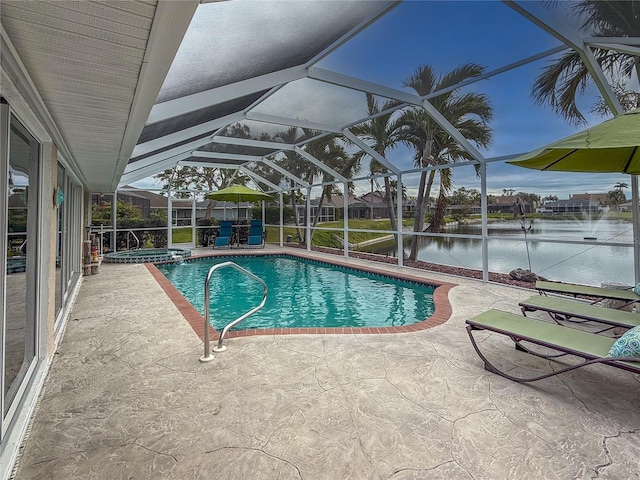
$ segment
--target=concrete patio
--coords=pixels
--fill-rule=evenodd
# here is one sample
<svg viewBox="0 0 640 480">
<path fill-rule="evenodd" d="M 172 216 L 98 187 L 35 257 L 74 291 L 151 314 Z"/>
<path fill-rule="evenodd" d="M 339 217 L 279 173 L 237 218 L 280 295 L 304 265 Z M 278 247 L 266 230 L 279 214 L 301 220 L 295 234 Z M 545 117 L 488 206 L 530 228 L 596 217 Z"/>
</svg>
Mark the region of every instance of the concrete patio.
<svg viewBox="0 0 640 480">
<path fill-rule="evenodd" d="M 491 307 L 518 313 L 517 302 L 533 292 L 423 272 L 425 277 L 457 284 L 448 294 L 454 312 L 446 324 L 418 332 L 383 335 L 292 335 L 243 337 L 227 340 L 228 351 L 217 355 L 212 363 L 201 364 L 202 343 L 144 265 L 102 264 L 99 275 L 85 277 L 53 364 L 14 478 L 19 480 L 118 479 L 184 480 L 189 479 L 537 479 L 640 478 L 640 376 L 602 366 L 588 367 L 530 385 L 517 384 L 484 370 L 467 337 L 464 320 Z M 550 370 L 553 363 L 518 353 L 506 339 L 487 336 L 482 346 L 508 367 L 514 359 L 537 370 Z"/>
</svg>

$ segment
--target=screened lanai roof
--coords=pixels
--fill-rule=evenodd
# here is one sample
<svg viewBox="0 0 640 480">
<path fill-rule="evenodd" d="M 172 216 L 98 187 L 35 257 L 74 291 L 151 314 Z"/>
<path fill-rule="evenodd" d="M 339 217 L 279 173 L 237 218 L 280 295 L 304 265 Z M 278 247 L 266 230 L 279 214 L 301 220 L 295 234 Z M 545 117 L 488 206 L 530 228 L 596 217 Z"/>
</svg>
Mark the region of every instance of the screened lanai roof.
<svg viewBox="0 0 640 480">
<path fill-rule="evenodd" d="M 351 133 L 351 128 L 368 119 L 365 93 L 370 93 L 381 103 L 390 99 L 424 108 L 478 163 L 491 156 L 468 142 L 440 116 L 430 101 L 435 96 L 421 97 L 402 85 L 418 64 L 431 63 L 445 71 L 468 61 L 484 65 L 487 73 L 473 80 L 489 93 L 510 87 L 513 94 L 528 97 L 532 85 L 510 75 L 513 70 L 528 63 L 540 68 L 561 51 L 571 48 L 580 50 L 604 97 L 615 97 L 587 47 L 593 45 L 637 53 L 639 39 L 595 38 L 578 27 L 575 18 L 542 6 L 543 2 L 431 2 L 238 0 L 227 2 L 184 1 L 99 2 L 3 0 L 2 14 L 3 90 L 12 82 L 33 85 L 32 102 L 45 124 L 51 126 L 60 153 L 88 189 L 105 193 L 181 164 L 240 169 L 245 173 L 260 172 L 252 178 L 264 189 L 277 189 L 281 178 L 304 185 L 300 178 L 278 166 L 278 151 L 295 152 L 301 168 L 314 165 L 323 171 L 324 179 L 345 180 L 306 151 L 309 140 L 333 132 L 387 167 L 393 175 L 414 167 L 381 157 Z M 519 154 L 560 137 L 541 137 L 532 144 L 510 143 L 512 135 L 495 140 L 495 155 Z M 7 52 L 15 52 L 15 69 L 6 67 Z M 389 75 L 391 64 L 404 66 L 395 77 Z M 514 117 L 497 119 L 497 123 L 515 125 Z M 523 127 L 521 139 L 538 138 Z M 487 43 L 489 29 L 494 43 Z M 555 9 L 568 8 L 563 1 Z"/>
<path fill-rule="evenodd" d="M 371 93 L 379 103 L 396 99 L 402 106 L 413 105 L 422 106 L 480 163 L 487 154 L 479 151 L 442 118 L 429 102 L 431 97 L 421 97 L 401 85 L 403 78 L 396 79 L 393 84 L 374 81 L 354 75 L 346 69 L 326 68 L 334 52 L 371 29 L 373 25 L 394 14 L 401 2 L 339 1 L 306 2 L 284 1 L 205 3 L 199 6 L 161 89 L 120 183 L 131 183 L 177 165 L 205 166 L 240 169 L 266 190 L 277 189 L 283 179 L 305 186 L 298 176 L 278 168 L 279 151 L 296 152 L 300 170 L 314 165 L 323 171 L 322 181 L 339 181 L 345 179 L 307 152 L 305 145 L 309 140 L 332 133 L 337 134 L 354 148 L 358 148 L 387 167 L 390 173 L 399 173 L 402 168 L 373 151 L 349 130 L 368 119 L 365 93 Z M 493 9 L 507 10 L 512 19 L 538 31 L 535 42 L 528 36 L 505 38 L 500 50 L 475 48 L 470 41 L 467 56 L 455 60 L 459 63 L 476 60 L 468 56 L 480 55 L 479 62 L 488 66 L 487 73 L 475 81 L 488 79 L 526 63 L 539 62 L 568 48 L 584 48 L 586 34 L 564 16 L 529 2 L 482 2 L 489 12 Z M 425 49 L 448 49 L 448 42 L 436 43 L 428 34 L 436 22 L 453 22 L 455 18 L 438 18 L 427 13 L 423 20 Z M 609 89 L 595 61 L 590 67 L 602 89 Z M 465 3 L 457 7 L 458 20 L 465 15 Z M 385 59 L 381 57 L 376 68 L 385 69 Z M 389 36 L 400 36 L 399 32 L 388 31 Z M 460 34 L 452 24 L 454 35 Z"/>
<path fill-rule="evenodd" d="M 202 3 L 197 9 L 135 149 L 122 182 L 133 181 L 175 166 L 178 162 L 235 168 L 271 155 L 283 147 L 276 145 L 243 143 L 243 145 L 223 143 L 234 135 L 224 128 L 238 123 L 249 129 L 254 141 L 290 126 L 287 119 L 282 123 L 273 123 L 285 112 L 269 106 L 280 98 L 287 98 L 302 112 L 312 90 L 315 97 L 324 86 L 309 85 L 309 68 L 393 7 L 395 2 L 348 1 L 297 2 L 293 1 L 243 2 Z M 359 112 L 352 119 L 361 118 L 366 112 Z M 343 122 L 333 122 L 336 129 Z M 291 149 L 296 142 L 291 138 Z M 317 127 L 318 133 L 326 130 Z"/>
</svg>

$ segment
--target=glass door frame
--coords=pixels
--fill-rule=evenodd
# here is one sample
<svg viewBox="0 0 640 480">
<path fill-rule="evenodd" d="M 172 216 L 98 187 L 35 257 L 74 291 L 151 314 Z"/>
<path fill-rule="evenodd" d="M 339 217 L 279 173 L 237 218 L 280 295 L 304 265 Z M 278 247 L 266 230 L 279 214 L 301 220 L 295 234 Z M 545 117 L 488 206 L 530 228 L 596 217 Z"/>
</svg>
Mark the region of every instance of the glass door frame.
<svg viewBox="0 0 640 480">
<path fill-rule="evenodd" d="M 26 278 L 27 290 L 31 284 L 34 290 L 25 300 L 25 350 L 33 352 L 30 361 L 22 366 L 19 373 L 14 380 L 20 383 L 11 386 L 7 393 L 15 388 L 10 404 L 7 409 L 5 394 L 5 360 L 7 288 L 6 276 L 7 254 L 6 247 L 0 254 L 2 265 L 1 283 L 3 294 L 1 299 L 2 307 L 2 325 L 0 325 L 0 339 L 3 353 L 0 358 L 0 441 L 3 441 L 12 425 L 15 415 L 30 384 L 40 361 L 44 356 L 41 338 L 46 332 L 46 319 L 42 314 L 42 306 L 47 294 L 41 287 L 39 280 L 43 268 L 42 251 L 44 240 L 40 234 L 41 225 L 43 225 L 43 201 L 41 193 L 46 185 L 42 174 L 43 152 L 42 143 L 11 110 L 8 104 L 0 103 L 0 142 L 3 146 L 0 155 L 0 233 L 6 239 L 8 235 L 8 188 L 10 156 L 10 130 L 13 122 L 26 131 L 37 144 L 37 150 L 35 172 L 29 174 L 30 198 L 27 202 L 27 208 L 31 205 L 35 210 L 27 219 L 27 232 L 32 232 L 35 239 L 30 245 L 31 256 L 27 255 Z"/>
</svg>

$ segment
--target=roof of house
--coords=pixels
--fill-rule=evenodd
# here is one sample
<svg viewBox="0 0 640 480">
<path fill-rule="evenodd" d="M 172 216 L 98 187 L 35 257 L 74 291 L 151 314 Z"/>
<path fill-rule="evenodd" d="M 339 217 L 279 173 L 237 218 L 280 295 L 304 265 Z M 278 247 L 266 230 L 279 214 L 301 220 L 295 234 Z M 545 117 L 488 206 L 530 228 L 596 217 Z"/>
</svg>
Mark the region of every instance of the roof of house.
<svg viewBox="0 0 640 480">
<path fill-rule="evenodd" d="M 512 205 L 516 203 L 518 198 L 518 197 L 514 195 L 510 196 L 503 195 L 501 196 L 496 196 L 492 197 L 493 201 L 492 203 L 494 204 L 501 205 Z"/>
<path fill-rule="evenodd" d="M 359 199 L 365 202 L 377 204 L 386 202 L 385 201 L 383 192 L 375 191 L 374 192 L 370 192 L 360 196 Z"/>
<path fill-rule="evenodd" d="M 570 200 L 583 200 L 596 201 L 603 204 L 608 203 L 609 199 L 609 193 L 592 193 L 594 194 L 587 193 L 582 194 L 574 194 L 570 195 Z"/>
<path fill-rule="evenodd" d="M 580 199 L 576 199 L 570 198 L 572 199 L 564 199 L 551 202 L 545 204 L 545 207 L 573 207 L 580 206 L 578 207 L 585 206 L 597 206 L 601 204 L 597 201 L 595 201 Z"/>
<path fill-rule="evenodd" d="M 150 202 L 150 208 L 167 208 L 167 197 L 165 196 L 148 191 L 135 189 L 135 187 L 127 186 L 125 191 L 120 190 L 118 195 L 129 195 L 135 197 L 148 199 Z"/>
</svg>

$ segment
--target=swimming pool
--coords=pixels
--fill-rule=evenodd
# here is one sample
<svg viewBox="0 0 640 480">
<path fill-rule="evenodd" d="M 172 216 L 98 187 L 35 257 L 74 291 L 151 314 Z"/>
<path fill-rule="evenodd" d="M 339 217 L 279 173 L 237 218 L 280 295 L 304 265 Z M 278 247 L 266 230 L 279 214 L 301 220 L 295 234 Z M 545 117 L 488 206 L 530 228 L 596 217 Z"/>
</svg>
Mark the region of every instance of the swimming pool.
<svg viewBox="0 0 640 480">
<path fill-rule="evenodd" d="M 324 329 L 379 328 L 375 333 L 380 333 L 380 328 L 387 329 L 414 325 L 430 317 L 435 309 L 433 294 L 436 286 L 419 281 L 409 281 L 288 255 L 221 256 L 193 259 L 181 265 L 170 263 L 155 266 L 193 306 L 200 315 L 204 315 L 204 279 L 212 265 L 231 260 L 264 280 L 269 287 L 269 295 L 264 308 L 238 325 L 237 329 Z M 211 278 L 211 318 L 214 329 L 220 330 L 228 323 L 260 303 L 262 296 L 262 286 L 234 269 L 220 269 Z"/>
</svg>

